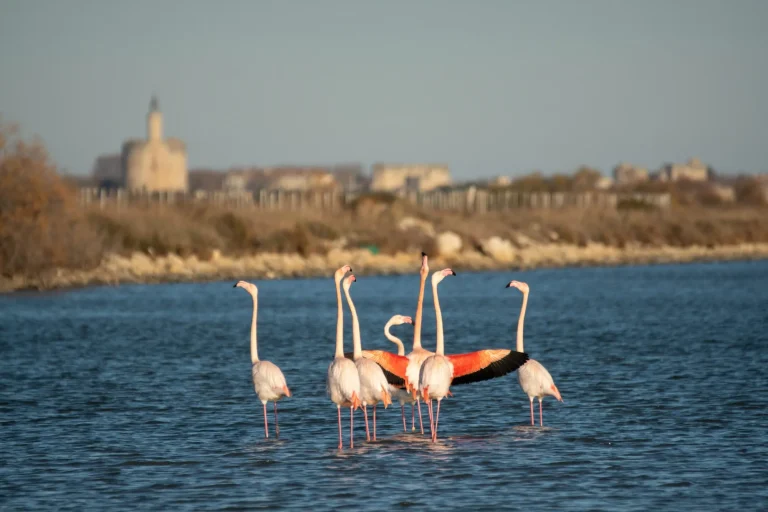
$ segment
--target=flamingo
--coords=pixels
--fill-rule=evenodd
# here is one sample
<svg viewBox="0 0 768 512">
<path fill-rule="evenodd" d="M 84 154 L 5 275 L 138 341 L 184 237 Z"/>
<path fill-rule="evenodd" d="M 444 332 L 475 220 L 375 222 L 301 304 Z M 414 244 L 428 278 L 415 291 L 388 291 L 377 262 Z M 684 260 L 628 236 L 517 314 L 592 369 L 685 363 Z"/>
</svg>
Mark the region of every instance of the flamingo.
<svg viewBox="0 0 768 512">
<path fill-rule="evenodd" d="M 533 398 L 538 398 L 540 414 L 540 426 L 543 426 L 542 400 L 546 396 L 552 396 L 562 403 L 561 395 L 550 374 L 543 365 L 534 359 L 530 359 L 518 369 L 518 381 L 522 389 L 529 397 L 530 405 L 531 425 L 535 426 Z M 529 287 L 525 282 L 511 281 L 506 287 L 514 287 L 523 293 L 523 300 L 518 322 L 516 348 L 520 352 L 524 351 L 523 339 L 524 319 L 529 293 Z"/>
<path fill-rule="evenodd" d="M 409 403 L 412 407 L 412 430 L 415 430 L 415 400 L 410 392 L 403 388 L 395 386 L 390 384 L 389 390 L 393 398 L 398 400 L 401 406 L 401 410 L 404 432 L 407 432 L 404 406 Z M 392 342 L 398 347 L 397 354 L 404 357 L 405 351 L 403 342 L 398 338 L 391 334 L 390 328 L 395 325 L 401 325 L 405 323 L 412 324 L 412 318 L 408 316 L 398 315 L 394 315 L 387 323 L 384 328 L 385 337 Z"/>
<path fill-rule="evenodd" d="M 420 368 L 424 361 L 435 353 L 422 348 L 421 333 L 424 288 L 429 269 L 427 255 L 422 252 L 422 263 L 420 273 L 420 287 L 414 324 L 414 334 L 412 351 L 405 357 L 385 351 L 377 350 L 362 351 L 363 357 L 373 360 L 383 368 L 390 384 L 397 386 L 403 385 L 413 395 L 417 405 L 422 435 L 424 433 L 418 391 Z M 528 354 L 508 349 L 486 349 L 468 353 L 447 355 L 453 366 L 453 379 L 451 385 L 459 385 L 482 381 L 502 376 L 516 370 L 528 360 Z"/>
<path fill-rule="evenodd" d="M 423 400 L 428 404 L 432 442 L 436 442 L 441 400 L 450 393 L 449 389 L 454 377 L 454 366 L 450 359 L 444 355 L 444 342 L 442 318 L 437 289 L 438 284 L 447 276 L 456 275 L 454 271 L 448 268 L 434 273 L 431 280 L 436 320 L 436 353 L 425 360 L 420 369 L 419 387 Z M 437 399 L 437 412 L 433 414 L 432 400 Z"/>
<path fill-rule="evenodd" d="M 287 386 L 285 377 L 279 367 L 270 361 L 260 361 L 258 357 L 257 344 L 257 322 L 258 300 L 258 288 L 253 284 L 240 280 L 232 287 L 245 289 L 253 298 L 253 309 L 250 336 L 250 347 L 252 366 L 252 378 L 255 391 L 263 406 L 265 434 L 265 438 L 269 438 L 267 411 L 266 403 L 271 400 L 274 406 L 275 426 L 275 434 L 279 439 L 279 431 L 277 402 L 284 397 L 291 397 L 291 392 Z"/>
<path fill-rule="evenodd" d="M 335 356 L 328 369 L 327 384 L 327 391 L 332 401 L 337 405 L 339 436 L 339 449 L 343 449 L 341 417 L 341 407 L 350 407 L 350 448 L 354 448 L 353 433 L 353 420 L 354 410 L 360 407 L 360 401 L 361 391 L 359 374 L 354 362 L 344 357 L 343 346 L 343 311 L 340 286 L 344 275 L 352 270 L 347 264 L 335 271 L 335 281 L 337 301 L 337 320 Z"/>
<path fill-rule="evenodd" d="M 379 401 L 383 402 L 385 409 L 391 404 L 391 397 L 388 390 L 389 384 L 381 367 L 371 360 L 362 357 L 361 340 L 359 322 L 355 307 L 349 292 L 350 285 L 357 280 L 354 275 L 349 275 L 343 282 L 344 292 L 352 315 L 353 331 L 353 359 L 359 375 L 360 385 L 360 395 L 364 413 L 367 441 L 371 440 L 368 421 L 367 410 L 368 405 L 373 405 L 373 440 L 376 441 L 376 407 Z"/>
</svg>

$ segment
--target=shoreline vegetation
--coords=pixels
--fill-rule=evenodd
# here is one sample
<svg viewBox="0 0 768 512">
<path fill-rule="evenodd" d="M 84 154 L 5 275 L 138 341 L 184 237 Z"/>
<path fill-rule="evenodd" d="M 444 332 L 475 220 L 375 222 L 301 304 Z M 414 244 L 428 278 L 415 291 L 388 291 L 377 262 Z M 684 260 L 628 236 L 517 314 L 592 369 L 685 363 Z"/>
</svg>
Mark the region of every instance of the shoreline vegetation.
<svg viewBox="0 0 768 512">
<path fill-rule="evenodd" d="M 78 203 L 77 190 L 58 174 L 39 141 L 25 142 L 17 136 L 18 131 L 0 124 L 0 292 L 133 283 L 183 282 L 231 279 L 265 279 L 326 276 L 343 264 L 351 264 L 358 275 L 416 273 L 421 250 L 428 253 L 436 266 L 450 266 L 459 271 L 530 269 L 534 268 L 768 259 L 768 209 L 755 183 L 742 182 L 735 204 L 715 204 L 688 182 L 664 184 L 672 199 L 670 208 L 657 208 L 644 204 L 621 204 L 616 207 L 520 208 L 503 212 L 473 213 L 427 210 L 388 194 L 365 194 L 338 211 L 276 211 L 245 208 L 234 209 L 208 204 L 125 205 L 119 208 L 87 207 Z M 537 187 L 577 186 L 576 177 L 522 178 L 509 186 L 514 190 L 533 190 Z"/>
<path fill-rule="evenodd" d="M 186 258 L 173 254 L 153 257 L 137 252 L 130 256 L 107 255 L 97 268 L 86 270 L 58 269 L 36 277 L 17 276 L 0 278 L 0 293 L 29 290 L 50 290 L 103 285 L 207 282 L 229 280 L 327 277 L 342 264 L 350 264 L 358 275 L 404 275 L 418 273 L 414 269 L 415 253 L 373 254 L 368 250 L 335 250 L 326 255 L 312 255 L 306 258 L 298 254 L 265 253 L 232 258 L 216 252 L 210 260 L 202 261 L 193 255 Z M 524 248 L 516 252 L 513 260 L 503 261 L 472 251 L 448 257 L 436 256 L 433 260 L 434 267 L 451 267 L 459 271 L 526 270 L 539 268 L 594 267 L 715 261 L 740 261 L 768 259 L 768 243 L 708 247 L 699 246 L 681 247 L 626 247 L 622 249 L 598 244 L 591 244 L 584 247 L 569 245 L 553 245 Z"/>
</svg>

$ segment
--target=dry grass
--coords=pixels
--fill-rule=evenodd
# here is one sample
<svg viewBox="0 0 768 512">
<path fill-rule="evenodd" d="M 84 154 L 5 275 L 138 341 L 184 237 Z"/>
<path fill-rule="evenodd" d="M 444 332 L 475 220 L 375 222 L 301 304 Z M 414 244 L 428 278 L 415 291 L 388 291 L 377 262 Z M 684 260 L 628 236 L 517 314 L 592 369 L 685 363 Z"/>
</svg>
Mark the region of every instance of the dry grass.
<svg viewBox="0 0 768 512">
<path fill-rule="evenodd" d="M 89 223 L 101 237 L 106 251 L 121 253 L 144 251 L 153 254 L 175 253 L 184 256 L 194 254 L 206 260 L 214 249 L 233 255 L 266 252 L 309 254 L 325 253 L 333 247 L 373 247 L 385 254 L 424 250 L 434 252 L 435 242 L 431 236 L 417 228 L 402 230 L 398 226 L 403 218 L 411 216 L 434 226 L 436 232 L 451 231 L 461 236 L 466 246 L 479 248 L 483 240 L 495 235 L 519 243 L 562 243 L 583 246 L 591 242 L 622 248 L 629 244 L 684 247 L 696 245 L 709 246 L 761 242 L 768 242 L 768 211 L 763 208 L 727 208 L 709 209 L 698 207 L 674 208 L 666 211 L 629 209 L 625 210 L 570 209 L 566 210 L 518 210 L 505 213 L 469 216 L 455 213 L 429 213 L 415 211 L 407 205 L 392 202 L 379 209 L 368 205 L 362 211 L 357 207 L 331 214 L 316 213 L 301 215 L 295 212 L 264 212 L 257 210 L 224 210 L 210 207 L 186 208 L 169 207 L 146 209 L 132 208 L 121 211 L 92 211 L 88 217 Z"/>
<path fill-rule="evenodd" d="M 363 196 L 345 210 L 333 212 L 266 212 L 254 209 L 225 209 L 209 206 L 155 206 L 85 211 L 77 205 L 75 190 L 68 186 L 55 171 L 41 143 L 20 141 L 14 128 L 0 125 L 0 276 L 40 277 L 57 268 L 88 269 L 97 266 L 105 253 L 130 254 L 137 251 L 153 255 L 175 254 L 209 259 L 215 250 L 232 256 L 265 252 L 308 255 L 326 253 L 333 248 L 374 248 L 384 254 L 425 251 L 436 254 L 434 237 L 429 232 L 451 231 L 461 236 L 465 247 L 480 249 L 483 241 L 495 235 L 522 246 L 531 243 L 559 243 L 583 246 L 593 241 L 620 248 L 632 244 L 651 246 L 717 246 L 768 241 L 768 212 L 753 182 L 743 181 L 735 188 L 746 206 L 702 207 L 676 200 L 673 208 L 662 211 L 627 203 L 616 209 L 521 210 L 481 215 L 420 211 L 414 206 L 384 194 Z M 409 217 L 423 222 L 428 230 L 412 222 L 410 229 L 400 229 L 402 219 Z M 542 186 L 540 178 L 534 177 L 522 182 L 533 187 Z M 593 175 L 585 170 L 580 176 L 586 180 Z"/>
</svg>

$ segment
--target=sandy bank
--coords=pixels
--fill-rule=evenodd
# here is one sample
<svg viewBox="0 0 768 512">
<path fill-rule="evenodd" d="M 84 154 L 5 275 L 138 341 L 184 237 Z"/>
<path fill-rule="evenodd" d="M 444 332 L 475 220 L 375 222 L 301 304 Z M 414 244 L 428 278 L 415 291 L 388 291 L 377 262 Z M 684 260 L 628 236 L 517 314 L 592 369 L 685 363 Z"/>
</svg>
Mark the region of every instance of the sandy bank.
<svg viewBox="0 0 768 512">
<path fill-rule="evenodd" d="M 271 279 L 297 277 L 329 276 L 342 264 L 349 263 L 358 275 L 386 275 L 414 273 L 418 266 L 418 255 L 403 253 L 392 255 L 373 254 L 366 250 L 332 250 L 326 255 L 313 255 L 305 258 L 297 254 L 264 253 L 245 257 L 232 258 L 216 252 L 210 260 L 202 261 L 195 257 L 184 258 L 174 255 L 155 257 L 136 252 L 130 257 L 108 255 L 97 268 L 86 271 L 65 270 L 59 269 L 37 278 L 0 278 L 0 293 L 24 289 L 48 289 L 100 285 L 113 285 L 129 283 L 193 282 L 233 279 Z M 498 247 L 483 254 L 476 251 L 465 251 L 449 257 L 433 257 L 430 262 L 432 268 L 450 266 L 458 271 L 548 268 L 574 266 L 605 266 L 656 263 L 682 263 L 699 261 L 754 260 L 768 258 L 768 244 L 742 244 L 709 248 L 701 246 L 684 247 L 652 247 L 630 246 L 619 248 L 596 244 L 590 244 L 584 247 L 562 244 L 547 244 L 520 248 Z"/>
</svg>

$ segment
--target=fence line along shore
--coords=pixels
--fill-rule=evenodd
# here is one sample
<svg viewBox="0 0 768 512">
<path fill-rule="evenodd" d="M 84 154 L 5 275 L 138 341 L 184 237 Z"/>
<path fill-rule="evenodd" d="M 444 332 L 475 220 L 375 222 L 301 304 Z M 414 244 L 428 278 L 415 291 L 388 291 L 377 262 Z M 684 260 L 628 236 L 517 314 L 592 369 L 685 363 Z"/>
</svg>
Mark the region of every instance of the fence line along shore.
<svg viewBox="0 0 768 512">
<path fill-rule="evenodd" d="M 256 192 L 198 191 L 191 193 L 157 192 L 152 193 L 134 192 L 123 189 L 81 188 L 79 192 L 79 202 L 82 206 L 110 209 L 132 206 L 174 205 L 187 205 L 196 204 L 248 209 L 296 211 L 332 211 L 344 208 L 363 196 L 357 193 L 319 190 L 311 191 L 261 190 Z M 430 210 L 458 211 L 470 213 L 498 212 L 523 208 L 555 209 L 560 208 L 616 208 L 624 202 L 658 208 L 668 208 L 671 203 L 670 193 L 570 192 L 522 192 L 510 190 L 491 190 L 471 187 L 461 189 L 403 193 L 397 196 L 415 205 Z"/>
</svg>

